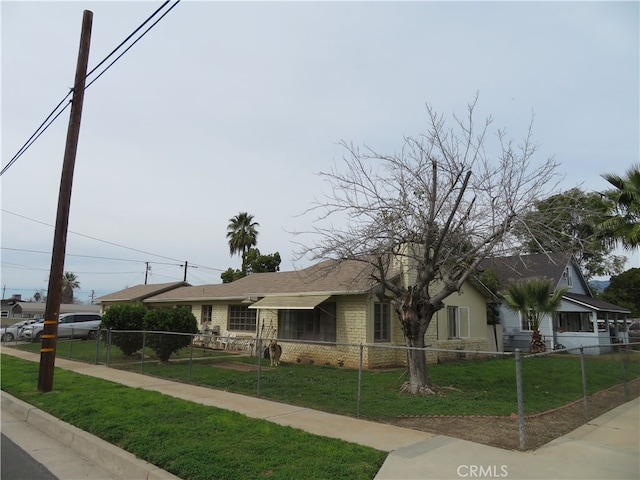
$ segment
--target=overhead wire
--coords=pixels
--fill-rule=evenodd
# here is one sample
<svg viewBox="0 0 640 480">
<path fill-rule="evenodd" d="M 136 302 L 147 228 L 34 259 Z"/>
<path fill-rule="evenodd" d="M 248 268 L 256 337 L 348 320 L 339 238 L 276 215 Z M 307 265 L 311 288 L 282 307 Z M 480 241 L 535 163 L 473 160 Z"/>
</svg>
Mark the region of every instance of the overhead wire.
<svg viewBox="0 0 640 480">
<path fill-rule="evenodd" d="M 71 88 L 69 91 L 12 158 L 0 171 L 1 177 L 35 142 L 70 105 L 68 101 L 60 111 L 58 110 L 73 92 Z M 138 27 L 123 41 L 114 49 L 85 76 L 86 79 L 91 75 L 112 56 L 138 32 L 171 1 L 167 0 L 157 9 Z M 126 53 L 161 20 L 174 8 L 179 4 L 181 0 L 177 0 L 173 5 L 150 26 L 123 52 L 108 65 L 92 80 L 85 86 L 85 91 Z"/>
<path fill-rule="evenodd" d="M 166 265 L 179 265 L 184 263 L 184 260 L 181 260 L 166 256 L 130 247 L 77 232 L 69 230 L 69 233 L 92 240 L 139 253 L 171 261 L 172 263 L 154 261 L 151 263 Z M 0 208 L 0 211 L 33 222 L 49 227 L 54 228 L 54 226 L 45 222 L 38 220 L 13 212 Z M 66 254 L 69 256 L 74 256 L 119 261 L 124 261 L 141 263 L 145 263 L 145 261 L 137 260 L 125 260 L 112 258 L 85 256 L 87 255 L 82 255 Z M 189 267 L 197 268 L 222 272 L 223 269 L 212 267 L 194 263 L 189 263 Z M 13 250 L 20 251 L 20 249 L 11 248 L 2 246 L 2 250 Z M 49 254 L 52 252 L 35 251 L 31 253 L 44 253 Z"/>
</svg>

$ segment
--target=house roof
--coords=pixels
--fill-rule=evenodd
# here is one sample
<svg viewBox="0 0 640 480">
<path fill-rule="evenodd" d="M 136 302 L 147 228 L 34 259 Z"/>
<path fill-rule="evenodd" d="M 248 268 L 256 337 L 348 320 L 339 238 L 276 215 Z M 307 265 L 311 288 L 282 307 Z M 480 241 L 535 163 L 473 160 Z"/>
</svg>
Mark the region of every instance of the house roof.
<svg viewBox="0 0 640 480">
<path fill-rule="evenodd" d="M 571 293 L 566 293 L 563 297 L 566 300 L 589 307 L 597 311 L 605 311 L 610 312 L 625 313 L 629 314 L 630 310 L 586 295 Z"/>
<path fill-rule="evenodd" d="M 141 301 L 148 297 L 177 288 L 191 285 L 188 283 L 183 281 L 181 282 L 175 282 L 159 284 L 151 284 L 139 285 L 121 290 L 107 295 L 102 296 L 97 298 L 96 301 L 101 302 L 126 302 Z"/>
<path fill-rule="evenodd" d="M 255 299 L 271 295 L 314 294 L 354 294 L 370 292 L 377 284 L 370 274 L 374 271 L 368 263 L 354 260 L 328 260 L 307 268 L 296 271 L 280 272 L 254 273 L 230 283 L 195 286 L 186 286 L 163 292 L 145 299 L 147 303 L 186 301 L 200 301 L 209 299 L 224 300 Z"/>
<path fill-rule="evenodd" d="M 495 257 L 485 259 L 480 265 L 480 270 L 492 270 L 496 275 L 501 285 L 504 287 L 515 281 L 533 278 L 548 278 L 557 284 L 562 277 L 564 271 L 572 258 L 571 254 L 567 253 L 552 253 L 546 254 L 519 255 L 507 257 Z"/>
<path fill-rule="evenodd" d="M 15 303 L 19 308 L 21 313 L 25 315 L 45 315 L 46 303 L 40 302 L 17 302 Z M 96 313 L 100 311 L 100 305 L 76 304 L 60 304 L 59 313 L 71 313 L 75 312 L 90 313 Z"/>
<path fill-rule="evenodd" d="M 480 266 L 481 271 L 491 269 L 496 275 L 503 289 L 515 281 L 533 278 L 547 278 L 558 285 L 567 266 L 573 259 L 572 255 L 567 253 L 552 253 L 550 254 L 538 254 L 490 258 L 484 260 Z M 628 309 L 594 298 L 589 294 L 579 294 L 567 291 L 563 296 L 564 300 L 585 306 L 597 311 L 602 311 L 624 313 L 631 313 Z M 581 274 L 580 279 L 583 283 L 587 292 L 589 292 L 588 287 Z M 577 270 L 580 274 L 580 269 L 576 265 Z"/>
</svg>

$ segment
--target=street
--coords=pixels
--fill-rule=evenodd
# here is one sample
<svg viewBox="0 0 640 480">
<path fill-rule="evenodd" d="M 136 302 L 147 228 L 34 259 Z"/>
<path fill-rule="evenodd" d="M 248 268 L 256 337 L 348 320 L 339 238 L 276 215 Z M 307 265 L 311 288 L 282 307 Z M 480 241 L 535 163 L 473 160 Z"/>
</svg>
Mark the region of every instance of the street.
<svg viewBox="0 0 640 480">
<path fill-rule="evenodd" d="M 58 477 L 55 476 L 41 464 L 36 461 L 27 453 L 3 434 L 1 434 L 0 445 L 0 468 L 3 480 L 58 480 Z"/>
</svg>

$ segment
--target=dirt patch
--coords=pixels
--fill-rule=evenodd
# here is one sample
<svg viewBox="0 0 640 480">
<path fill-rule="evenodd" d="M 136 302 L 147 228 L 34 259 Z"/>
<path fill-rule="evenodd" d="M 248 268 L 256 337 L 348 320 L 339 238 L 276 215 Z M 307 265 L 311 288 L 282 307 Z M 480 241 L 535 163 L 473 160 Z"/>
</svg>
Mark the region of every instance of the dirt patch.
<svg viewBox="0 0 640 480">
<path fill-rule="evenodd" d="M 214 362 L 210 364 L 211 366 L 245 372 L 258 372 L 258 366 L 241 362 L 226 361 L 224 362 Z M 272 368 L 263 366 L 261 368 L 262 371 L 267 371 Z"/>
<path fill-rule="evenodd" d="M 423 416 L 399 418 L 388 422 L 395 425 L 458 438 L 510 450 L 519 450 L 519 426 L 517 416 L 504 417 L 498 416 Z M 561 408 L 525 417 L 525 428 L 526 450 L 536 449 L 557 438 L 568 433 L 586 423 L 584 403 L 581 399 Z M 589 418 L 592 419 L 640 395 L 640 378 L 627 383 L 626 395 L 624 385 L 619 385 L 589 396 Z"/>
</svg>

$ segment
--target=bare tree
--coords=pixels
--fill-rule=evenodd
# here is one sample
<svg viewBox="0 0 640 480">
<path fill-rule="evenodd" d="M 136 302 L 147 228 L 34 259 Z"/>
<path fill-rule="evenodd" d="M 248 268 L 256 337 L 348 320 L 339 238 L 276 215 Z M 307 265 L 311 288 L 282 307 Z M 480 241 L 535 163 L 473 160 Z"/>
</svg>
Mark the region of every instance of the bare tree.
<svg viewBox="0 0 640 480">
<path fill-rule="evenodd" d="M 321 173 L 332 189 L 308 211 L 319 215 L 313 231 L 318 241 L 298 252 L 314 260 L 331 258 L 360 260 L 372 266 L 373 276 L 380 284 L 379 296 L 391 302 L 401 324 L 408 350 L 409 379 L 402 390 L 412 393 L 432 393 L 436 390 L 429 378 L 425 353 L 425 334 L 434 314 L 444 306 L 443 299 L 458 291 L 484 258 L 505 252 L 510 248 L 511 230 L 535 201 L 551 189 L 557 165 L 553 158 L 534 163 L 533 157 L 538 147 L 532 141 L 532 121 L 524 139 L 518 143 L 508 139 L 504 130 L 497 130 L 495 146 L 487 143 L 492 123 L 491 116 L 477 130 L 474 119 L 477 97 L 468 106 L 466 118 L 453 117 L 452 127 L 448 127 L 443 116 L 427 104 L 428 132 L 417 137 L 406 137 L 399 153 L 383 155 L 366 146 L 361 149 L 345 142 L 344 171 L 335 167 L 329 172 Z"/>
</svg>

